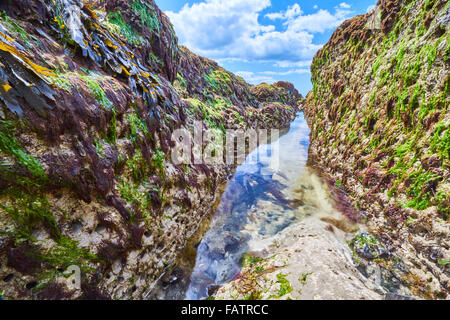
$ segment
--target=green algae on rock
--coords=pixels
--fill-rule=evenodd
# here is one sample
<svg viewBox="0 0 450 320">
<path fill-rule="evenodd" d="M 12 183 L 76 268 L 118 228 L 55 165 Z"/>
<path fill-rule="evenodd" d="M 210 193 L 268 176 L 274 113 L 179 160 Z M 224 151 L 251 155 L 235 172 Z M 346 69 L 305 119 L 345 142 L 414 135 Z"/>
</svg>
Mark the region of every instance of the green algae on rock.
<svg viewBox="0 0 450 320">
<path fill-rule="evenodd" d="M 450 212 L 449 139 L 449 83 L 450 63 L 448 54 L 450 9 L 447 1 L 425 1 L 392 0 L 379 2 L 373 11 L 346 21 L 336 30 L 328 43 L 316 54 L 311 69 L 314 88 L 308 95 L 304 110 L 312 131 L 311 136 L 310 163 L 320 168 L 336 181 L 340 182 L 354 204 L 357 211 L 362 213 L 371 231 L 387 246 L 407 261 L 408 271 L 401 278 L 416 290 L 415 294 L 428 298 L 441 297 L 448 294 L 449 280 L 447 267 L 439 264 L 439 259 L 448 259 L 450 253 L 448 247 L 450 229 L 448 220 Z"/>
</svg>

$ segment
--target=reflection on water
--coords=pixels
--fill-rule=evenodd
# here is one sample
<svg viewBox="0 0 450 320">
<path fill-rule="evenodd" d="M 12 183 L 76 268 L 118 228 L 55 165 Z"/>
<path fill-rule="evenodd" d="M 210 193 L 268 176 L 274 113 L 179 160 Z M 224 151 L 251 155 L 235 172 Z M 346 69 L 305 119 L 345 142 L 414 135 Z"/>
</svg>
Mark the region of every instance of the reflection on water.
<svg viewBox="0 0 450 320">
<path fill-rule="evenodd" d="M 277 238 L 282 230 L 300 220 L 313 224 L 323 217 L 341 219 L 340 214 L 333 209 L 334 203 L 322 181 L 306 166 L 309 143 L 309 129 L 301 113 L 289 128 L 278 140 L 266 145 L 262 145 L 248 155 L 246 162 L 238 167 L 233 177 L 228 182 L 212 220 L 207 219 L 200 226 L 200 230 L 188 243 L 172 268 L 162 278 L 149 294 L 148 299 L 206 299 L 219 286 L 234 279 L 239 274 L 241 267 L 240 260 L 244 253 L 251 252 L 267 256 L 272 253 L 269 247 Z"/>
<path fill-rule="evenodd" d="M 195 264 L 185 298 L 190 299 L 203 299 L 209 296 L 209 290 L 217 286 L 232 280 L 238 275 L 241 267 L 239 261 L 243 254 L 247 252 L 257 250 L 278 233 L 309 212 L 308 206 L 295 198 L 293 188 L 305 169 L 307 158 L 309 142 L 309 129 L 301 113 L 291 125 L 289 132 L 276 141 L 268 145 L 261 145 L 247 157 L 247 162 L 238 167 L 234 176 L 228 183 L 218 208 L 211 222 L 210 228 L 198 246 Z M 304 210 L 297 210 L 301 206 Z"/>
</svg>

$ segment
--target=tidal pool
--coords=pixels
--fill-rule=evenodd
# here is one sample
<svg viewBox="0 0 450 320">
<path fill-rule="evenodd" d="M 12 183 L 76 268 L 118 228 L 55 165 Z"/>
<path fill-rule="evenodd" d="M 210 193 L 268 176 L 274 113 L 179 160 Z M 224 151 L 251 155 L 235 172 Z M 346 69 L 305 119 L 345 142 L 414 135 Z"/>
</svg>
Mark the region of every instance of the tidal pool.
<svg viewBox="0 0 450 320">
<path fill-rule="evenodd" d="M 295 223 L 312 217 L 316 219 L 335 212 L 330 196 L 320 179 L 306 165 L 308 157 L 309 137 L 310 130 L 301 112 L 277 141 L 259 146 L 248 155 L 245 162 L 237 167 L 234 174 L 227 183 L 219 204 L 200 242 L 187 247 L 184 253 L 186 259 L 179 259 L 178 264 L 166 274 L 150 294 L 149 299 L 184 299 L 195 300 L 208 298 L 216 288 L 234 279 L 240 273 L 242 256 L 249 252 L 260 252 L 268 247 L 280 232 Z"/>
<path fill-rule="evenodd" d="M 208 230 L 198 247 L 194 269 L 190 277 L 190 283 L 185 296 L 186 299 L 206 299 L 213 288 L 230 281 L 239 274 L 241 267 L 240 260 L 244 253 L 255 250 L 261 245 L 300 218 L 297 212 L 292 209 L 296 204 L 295 199 L 290 199 L 285 191 L 295 184 L 297 179 L 305 169 L 307 159 L 309 143 L 309 128 L 301 113 L 291 125 L 289 131 L 277 140 L 267 145 L 261 145 L 247 156 L 246 162 L 238 167 L 234 175 L 227 185 L 218 207 Z"/>
</svg>

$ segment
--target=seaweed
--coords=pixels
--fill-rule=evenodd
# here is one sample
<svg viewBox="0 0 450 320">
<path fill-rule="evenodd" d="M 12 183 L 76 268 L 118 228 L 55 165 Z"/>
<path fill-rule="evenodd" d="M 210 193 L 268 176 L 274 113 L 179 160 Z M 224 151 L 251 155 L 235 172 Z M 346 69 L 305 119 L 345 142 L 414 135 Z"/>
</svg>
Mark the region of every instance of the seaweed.
<svg viewBox="0 0 450 320">
<path fill-rule="evenodd" d="M 141 0 L 137 0 L 132 2 L 131 2 L 130 6 L 140 17 L 142 22 L 145 26 L 151 30 L 155 30 L 155 31 L 159 32 L 160 28 L 160 23 L 155 11 L 150 9 L 148 6 L 148 3 L 144 2 L 139 1 Z"/>
<path fill-rule="evenodd" d="M 107 17 L 109 25 L 113 32 L 117 32 L 123 35 L 128 42 L 134 45 L 141 45 L 146 44 L 146 41 L 131 25 L 127 24 L 122 15 L 121 11 L 117 11 L 109 13 Z"/>
</svg>

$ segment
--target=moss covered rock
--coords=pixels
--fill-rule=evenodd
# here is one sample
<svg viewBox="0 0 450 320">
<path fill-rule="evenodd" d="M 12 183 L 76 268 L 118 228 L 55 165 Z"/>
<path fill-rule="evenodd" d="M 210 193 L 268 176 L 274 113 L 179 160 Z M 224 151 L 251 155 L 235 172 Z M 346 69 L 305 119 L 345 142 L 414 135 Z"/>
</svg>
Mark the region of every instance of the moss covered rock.
<svg viewBox="0 0 450 320">
<path fill-rule="evenodd" d="M 360 218 L 366 220 L 371 230 L 387 247 L 392 248 L 409 262 L 408 275 L 403 280 L 415 287 L 419 294 L 425 297 L 440 297 L 448 293 L 449 284 L 448 267 L 439 264 L 439 259 L 449 259 L 448 243 L 450 235 L 449 216 L 450 211 L 449 136 L 450 115 L 449 110 L 449 46 L 450 42 L 449 23 L 450 9 L 447 1 L 431 1 L 388 0 L 379 2 L 373 11 L 344 22 L 334 33 L 330 40 L 316 55 L 311 68 L 314 88 L 308 95 L 305 107 L 305 113 L 312 130 L 311 137 L 310 162 L 324 171 L 342 186 L 349 195 Z"/>
</svg>

